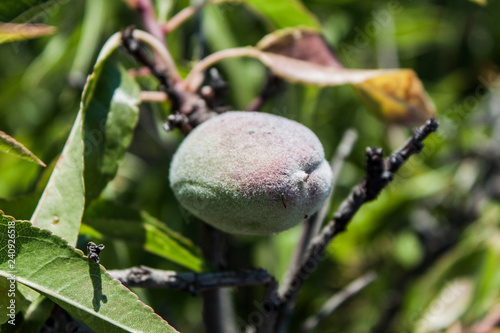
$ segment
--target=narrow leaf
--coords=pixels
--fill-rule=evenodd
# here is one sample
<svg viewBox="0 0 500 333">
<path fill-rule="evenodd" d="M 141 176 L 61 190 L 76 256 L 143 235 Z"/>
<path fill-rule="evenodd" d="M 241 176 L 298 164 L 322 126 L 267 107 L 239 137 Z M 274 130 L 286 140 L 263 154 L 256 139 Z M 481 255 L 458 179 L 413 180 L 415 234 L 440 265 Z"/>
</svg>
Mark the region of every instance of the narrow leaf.
<svg viewBox="0 0 500 333">
<path fill-rule="evenodd" d="M 0 21 L 5 22 L 9 22 L 13 20 L 20 22 L 25 22 L 30 21 L 33 17 L 41 12 L 45 12 L 45 13 L 53 7 L 59 5 L 57 1 L 47 0 L 4 0 L 0 2 Z"/>
<path fill-rule="evenodd" d="M 86 230 L 95 236 L 97 232 L 100 237 L 124 240 L 131 244 L 135 244 L 144 248 L 144 250 L 176 263 L 196 272 L 200 272 L 206 270 L 207 266 L 204 261 L 200 251 L 190 240 L 175 232 L 169 228 L 163 223 L 147 213 L 134 210 L 128 207 L 122 207 L 109 201 L 96 201 L 88 209 L 83 218 L 82 233 Z M 91 231 L 86 227 L 92 227 Z"/>
<path fill-rule="evenodd" d="M 303 60 L 292 58 L 289 54 L 299 55 L 305 58 L 311 58 L 310 54 L 297 51 L 292 48 L 281 50 L 275 47 L 272 51 L 277 53 L 266 52 L 252 47 L 223 50 L 212 54 L 196 65 L 186 79 L 188 89 L 195 91 L 203 81 L 203 71 L 210 66 L 222 60 L 240 57 L 251 57 L 259 60 L 265 65 L 277 76 L 290 82 L 321 86 L 334 86 L 348 84 L 353 84 L 359 93 L 362 99 L 368 103 L 380 117 L 389 122 L 412 126 L 423 123 L 435 114 L 435 108 L 425 91 L 421 82 L 413 70 L 405 69 L 383 69 L 377 70 L 349 69 L 338 66 L 334 67 L 316 63 L 324 60 L 317 59 L 311 63 L 311 59 Z"/>
<path fill-rule="evenodd" d="M 40 165 L 44 167 L 47 165 L 43 162 L 23 145 L 10 136 L 4 132 L 0 130 L 0 151 L 5 152 L 23 159 Z"/>
<path fill-rule="evenodd" d="M 4 23 L 0 23 L 0 44 L 5 43 L 31 39 L 53 34 L 56 31 L 55 27 L 42 24 L 26 24 Z"/>
<path fill-rule="evenodd" d="M 31 288 L 46 296 L 97 332 L 177 332 L 167 322 L 153 312 L 151 308 L 139 301 L 136 295 L 108 275 L 104 267 L 90 260 L 80 251 L 72 247 L 63 239 L 49 231 L 32 226 L 30 222 L 24 221 L 16 221 L 0 212 L 0 276 L 9 276 L 8 258 L 7 231 L 13 224 L 16 235 L 15 240 L 16 257 L 15 262 L 16 277 L 18 282 Z"/>
<path fill-rule="evenodd" d="M 317 64 L 307 61 L 300 60 L 279 54 L 269 52 L 265 52 L 253 47 L 222 50 L 209 56 L 195 66 L 189 75 L 186 80 L 189 89 L 196 90 L 201 83 L 203 78 L 200 74 L 208 67 L 222 60 L 240 57 L 251 57 L 259 60 L 271 70 L 275 75 L 284 79 L 290 82 L 314 85 L 319 86 L 334 86 L 353 83 L 359 83 L 383 75 L 395 73 L 399 70 L 360 70 L 330 67 Z"/>
<path fill-rule="evenodd" d="M 412 70 L 395 70 L 387 73 L 381 72 L 380 76 L 373 77 L 361 82 L 350 82 L 361 99 L 367 105 L 369 109 L 386 122 L 399 124 L 407 126 L 414 126 L 422 124 L 435 114 L 435 108 L 425 91 L 421 82 Z M 306 61 L 310 63 L 342 70 L 346 70 L 340 62 L 319 32 L 308 29 L 289 28 L 273 32 L 262 39 L 257 46 L 260 50 L 278 54 L 295 59 Z"/>
</svg>

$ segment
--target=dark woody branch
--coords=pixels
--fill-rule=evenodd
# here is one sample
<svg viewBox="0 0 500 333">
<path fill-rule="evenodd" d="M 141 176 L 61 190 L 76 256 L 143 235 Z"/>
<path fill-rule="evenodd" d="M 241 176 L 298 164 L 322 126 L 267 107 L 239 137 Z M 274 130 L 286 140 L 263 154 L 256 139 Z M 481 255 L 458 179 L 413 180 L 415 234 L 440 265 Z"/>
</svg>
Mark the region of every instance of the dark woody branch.
<svg viewBox="0 0 500 333">
<path fill-rule="evenodd" d="M 107 272 L 114 278 L 118 280 L 128 287 L 156 288 L 169 289 L 177 289 L 187 291 L 194 294 L 207 290 L 224 287 L 266 285 L 274 282 L 274 278 L 266 271 L 262 269 L 250 270 L 227 271 L 223 272 L 203 273 L 180 272 L 160 270 L 151 268 L 144 266 L 140 266 L 122 270 L 111 270 Z"/>
<path fill-rule="evenodd" d="M 134 27 L 130 27 L 122 30 L 122 44 L 128 53 L 134 57 L 137 61 L 145 66 L 149 71 L 160 83 L 159 90 L 167 94 L 169 102 L 171 106 L 171 113 L 168 117 L 164 127 L 168 131 L 178 127 L 185 136 L 195 127 L 216 114 L 207 104 L 204 98 L 197 93 L 186 90 L 182 83 L 180 77 L 176 79 L 178 75 L 177 70 L 173 62 L 165 68 L 160 68 L 148 55 L 140 41 L 134 37 Z"/>
<path fill-rule="evenodd" d="M 266 271 L 261 269 L 238 271 L 228 271 L 209 273 L 180 273 L 169 271 L 158 270 L 142 266 L 124 270 L 115 270 L 109 271 L 110 275 L 129 287 L 177 289 L 188 291 L 194 294 L 208 290 L 225 287 L 234 287 L 262 285 L 266 286 L 268 301 L 273 301 L 275 312 L 268 317 L 261 326 L 256 328 L 260 332 L 283 332 L 293 308 L 297 294 L 302 284 L 314 270 L 330 242 L 339 234 L 346 230 L 349 223 L 354 215 L 364 203 L 375 199 L 382 190 L 392 181 L 394 174 L 411 156 L 420 152 L 423 147 L 423 141 L 438 128 L 438 122 L 434 119 L 430 119 L 426 124 L 416 131 L 403 147 L 384 159 L 382 153 L 382 149 L 373 147 L 366 149 L 366 177 L 351 192 L 348 198 L 343 201 L 333 219 L 310 244 L 300 264 L 293 273 L 291 278 L 278 295 L 276 291 L 276 280 Z"/>
<path fill-rule="evenodd" d="M 314 270 L 331 240 L 344 231 L 354 215 L 363 204 L 376 198 L 381 191 L 392 181 L 394 175 L 399 169 L 411 156 L 420 152 L 423 147 L 423 142 L 426 137 L 438 129 L 438 121 L 432 118 L 424 125 L 416 131 L 403 147 L 393 153 L 384 160 L 382 153 L 382 149 L 373 147 L 366 149 L 366 175 L 362 182 L 353 189 L 347 199 L 343 201 L 333 219 L 311 243 L 301 263 L 294 272 L 288 284 L 283 287 L 280 293 L 280 301 L 276 318 L 270 318 L 276 321 L 275 327 L 277 332 L 284 331 L 288 318 L 292 311 L 295 299 L 302 284 Z"/>
</svg>

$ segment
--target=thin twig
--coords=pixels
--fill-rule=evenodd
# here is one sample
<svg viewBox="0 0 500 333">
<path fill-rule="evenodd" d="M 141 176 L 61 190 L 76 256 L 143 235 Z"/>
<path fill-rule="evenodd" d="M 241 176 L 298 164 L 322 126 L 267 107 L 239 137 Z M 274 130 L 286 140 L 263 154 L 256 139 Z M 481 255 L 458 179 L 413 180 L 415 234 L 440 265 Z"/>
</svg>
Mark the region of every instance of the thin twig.
<svg viewBox="0 0 500 333">
<path fill-rule="evenodd" d="M 154 63 L 146 53 L 139 41 L 145 42 L 152 47 L 161 51 L 166 60 L 170 56 L 167 50 L 162 47 L 158 43 L 154 37 L 142 31 L 130 27 L 124 30 L 121 35 L 122 43 L 124 48 L 150 71 L 150 72 L 160 83 L 159 89 L 167 94 L 171 107 L 171 115 L 168 116 L 167 121 L 163 127 L 167 130 L 171 130 L 174 128 L 178 128 L 186 135 L 195 127 L 215 114 L 206 104 L 206 102 L 195 92 L 186 91 L 183 84 L 177 83 L 170 76 L 179 76 L 179 80 L 181 80 L 176 68 L 174 72 L 160 68 Z"/>
<path fill-rule="evenodd" d="M 279 91 L 283 85 L 283 80 L 279 78 L 275 75 L 269 72 L 267 80 L 259 95 L 250 102 L 246 108 L 246 111 L 260 111 L 265 103 L 271 98 L 276 96 Z"/>
<path fill-rule="evenodd" d="M 346 230 L 348 223 L 363 204 L 376 198 L 381 191 L 392 179 L 395 172 L 413 155 L 421 151 L 423 147 L 423 140 L 429 135 L 437 130 L 438 126 L 437 120 L 431 118 L 427 123 L 414 133 L 404 146 L 384 160 L 382 154 L 382 149 L 376 148 L 366 148 L 366 166 L 367 174 L 361 183 L 352 190 L 349 196 L 340 206 L 333 219 L 311 243 L 301 264 L 295 271 L 289 283 L 281 293 L 281 304 L 279 308 L 276 322 L 277 332 L 284 331 L 288 319 L 292 311 L 296 296 L 302 284 L 316 267 L 323 256 L 330 241 L 336 236 Z"/>
<path fill-rule="evenodd" d="M 181 10 L 165 23 L 161 25 L 162 31 L 167 34 L 170 33 L 176 29 L 182 24 L 201 10 L 207 2 L 187 7 Z"/>
<path fill-rule="evenodd" d="M 265 285 L 263 297 L 262 296 L 261 308 L 264 313 L 264 315 L 268 317 L 260 326 L 256 327 L 252 327 L 256 333 L 274 333 L 274 319 L 276 315 L 276 311 L 280 303 L 279 297 L 278 286 L 277 281 L 273 278 L 269 283 Z"/>
<path fill-rule="evenodd" d="M 122 44 L 128 52 L 136 58 L 140 62 L 146 66 L 154 77 L 160 82 L 162 90 L 169 96 L 174 112 L 180 108 L 181 100 L 181 95 L 173 87 L 174 84 L 170 78 L 170 74 L 158 68 L 156 64 L 149 58 L 145 51 L 140 45 L 137 40 L 138 31 L 133 28 L 127 28 L 122 33 Z M 140 32 L 138 36 L 144 37 Z"/>
<path fill-rule="evenodd" d="M 182 24 L 196 14 L 205 6 L 209 4 L 213 4 L 225 2 L 234 1 L 235 0 L 208 0 L 202 3 L 192 6 L 187 7 L 183 9 L 176 14 L 167 22 L 161 25 L 161 28 L 163 32 L 168 34 L 178 28 Z"/>
<path fill-rule="evenodd" d="M 125 0 L 126 3 L 140 14 L 144 23 L 146 30 L 150 32 L 154 36 L 166 47 L 165 35 L 157 20 L 153 4 L 151 0 Z"/>
<path fill-rule="evenodd" d="M 329 316 L 342 304 L 348 299 L 363 289 L 376 279 L 377 275 L 374 271 L 370 271 L 352 282 L 348 286 L 338 293 L 332 296 L 325 304 L 319 313 L 314 316 L 307 319 L 302 327 L 301 333 L 308 333 L 313 331 L 318 325 L 322 320 Z"/>
<path fill-rule="evenodd" d="M 234 321 L 234 312 L 230 290 L 221 288 L 205 290 L 201 295 L 203 299 L 203 314 L 202 314 L 205 331 L 205 333 L 236 333 L 236 325 Z M 204 257 L 212 263 L 217 269 L 222 271 L 227 268 L 225 248 L 226 244 L 225 239 L 227 235 L 220 230 L 216 229 L 202 221 L 199 222 L 200 237 L 200 246 Z"/>
<path fill-rule="evenodd" d="M 357 139 L 358 135 L 356 130 L 352 129 L 348 129 L 344 134 L 338 147 L 333 159 L 331 160 L 330 165 L 332 171 L 333 177 L 332 186 L 332 190 L 318 214 L 318 218 L 312 233 L 313 237 L 317 235 L 320 229 L 321 225 L 324 220 L 330 209 L 331 202 L 342 168 L 344 164 L 345 159 L 349 156 L 353 148 L 354 144 Z"/>
<path fill-rule="evenodd" d="M 141 91 L 139 97 L 141 102 L 155 102 L 159 103 L 161 102 L 165 102 L 169 99 L 166 93 L 159 91 Z"/>
<path fill-rule="evenodd" d="M 344 134 L 334 156 L 330 162 L 333 176 L 332 179 L 332 189 L 328 197 L 319 211 L 308 219 L 304 225 L 300 240 L 295 249 L 288 268 L 285 277 L 291 278 L 296 268 L 301 262 L 306 251 L 309 246 L 311 241 L 317 234 L 330 208 L 331 200 L 333 196 L 343 163 L 346 158 L 351 152 L 355 141 L 357 137 L 357 132 L 353 129 L 348 129 Z M 290 281 L 286 280 L 283 285 L 288 285 Z"/>
<path fill-rule="evenodd" d="M 164 67 L 156 66 L 158 71 L 165 71 L 169 76 L 173 82 L 179 82 L 183 80 L 180 75 L 173 59 L 170 53 L 166 47 L 156 38 L 152 35 L 144 31 L 137 29 L 129 29 L 134 38 L 150 46 L 157 55 L 163 66 Z"/>
<path fill-rule="evenodd" d="M 148 67 L 141 67 L 139 68 L 132 68 L 127 70 L 127 72 L 131 77 L 135 78 L 146 77 L 152 75 Z"/>
<path fill-rule="evenodd" d="M 175 289 L 187 291 L 193 294 L 197 294 L 204 291 L 218 288 L 238 286 L 238 287 L 247 286 L 265 285 L 275 280 L 268 272 L 262 269 L 217 272 L 205 273 L 181 272 L 170 271 L 154 269 L 144 266 L 139 266 L 121 270 L 110 270 L 108 273 L 123 284 L 128 287 L 152 288 L 157 289 Z"/>
<path fill-rule="evenodd" d="M 154 5 L 151 0 L 124 0 L 126 3 L 140 14 L 144 23 L 145 28 L 154 39 L 154 42 L 146 42 L 152 44 L 158 43 L 160 47 L 153 46 L 153 51 L 170 76 L 173 82 L 180 82 L 182 79 L 178 72 L 177 68 L 168 50 L 165 33 L 158 22 L 156 17 Z M 133 36 L 139 39 L 142 39 L 138 36 Z"/>
<path fill-rule="evenodd" d="M 239 57 L 253 57 L 258 59 L 262 52 L 253 47 L 242 47 L 240 48 L 234 48 L 222 50 L 211 54 L 203 59 L 194 66 L 186 78 L 184 82 L 186 87 L 189 91 L 196 91 L 201 84 L 203 80 L 203 72 L 214 64 L 226 59 L 229 59 Z"/>
</svg>

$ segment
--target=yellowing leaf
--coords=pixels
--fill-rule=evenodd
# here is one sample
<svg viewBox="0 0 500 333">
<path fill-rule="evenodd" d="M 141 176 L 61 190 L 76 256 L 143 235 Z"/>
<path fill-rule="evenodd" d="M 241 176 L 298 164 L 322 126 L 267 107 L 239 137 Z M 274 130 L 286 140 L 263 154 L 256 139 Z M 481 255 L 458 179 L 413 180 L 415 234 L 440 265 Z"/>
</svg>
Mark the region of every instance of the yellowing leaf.
<svg viewBox="0 0 500 333">
<path fill-rule="evenodd" d="M 13 42 L 23 40 L 30 39 L 52 34 L 55 32 L 56 28 L 54 27 L 42 24 L 24 24 L 4 23 L 0 23 L 0 44 L 9 42 Z"/>
<path fill-rule="evenodd" d="M 435 115 L 435 108 L 424 89 L 422 83 L 413 70 L 407 69 L 350 69 L 344 68 L 319 32 L 306 28 L 293 28 L 276 31 L 264 37 L 255 47 L 237 48 L 223 50 L 210 55 L 195 66 L 185 81 L 187 88 L 192 91 L 196 91 L 203 81 L 204 77 L 203 73 L 205 69 L 222 60 L 240 57 L 250 57 L 260 60 L 276 76 L 289 82 L 320 86 L 334 86 L 348 84 L 352 84 L 362 100 L 366 103 L 371 110 L 386 122 L 409 126 L 420 125 Z"/>
<path fill-rule="evenodd" d="M 414 126 L 422 124 L 431 117 L 436 114 L 434 105 L 426 93 L 420 80 L 414 71 L 409 69 L 403 69 L 390 72 L 354 85 L 355 89 L 362 100 L 364 100 L 375 113 L 387 122 L 399 124 L 407 126 Z"/>
<path fill-rule="evenodd" d="M 355 84 L 362 100 L 367 103 L 369 108 L 384 120 L 390 123 L 395 123 L 410 126 L 418 125 L 423 123 L 435 114 L 434 106 L 425 92 L 421 82 L 412 70 L 395 70 L 390 72 L 379 72 L 380 75 L 360 83 Z M 274 53 L 315 64 L 350 72 L 349 75 L 357 73 L 344 68 L 319 32 L 305 28 L 290 28 L 276 31 L 266 36 L 258 43 L 257 48 L 263 51 Z M 315 71 L 309 73 L 314 76 Z M 329 71 L 323 72 L 328 75 Z"/>
</svg>

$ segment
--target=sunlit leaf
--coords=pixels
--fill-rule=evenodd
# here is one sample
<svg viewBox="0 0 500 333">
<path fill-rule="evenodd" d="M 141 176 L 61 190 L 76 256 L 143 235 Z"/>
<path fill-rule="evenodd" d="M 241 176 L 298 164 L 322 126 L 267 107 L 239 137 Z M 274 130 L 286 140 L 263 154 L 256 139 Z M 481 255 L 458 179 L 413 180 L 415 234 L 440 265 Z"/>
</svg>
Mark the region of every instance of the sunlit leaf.
<svg viewBox="0 0 500 333">
<path fill-rule="evenodd" d="M 43 162 L 23 145 L 10 136 L 4 132 L 0 130 L 0 151 L 3 152 L 8 153 L 23 159 L 40 165 L 44 167 L 47 165 Z"/>
<path fill-rule="evenodd" d="M 251 8 L 255 10 L 265 18 L 271 21 L 275 25 L 277 29 L 289 27 L 305 26 L 311 28 L 320 29 L 320 25 L 316 18 L 315 18 L 299 0 L 275 0 L 271 1 L 267 0 L 242 0 L 242 2 L 246 4 Z"/>
<path fill-rule="evenodd" d="M 370 109 L 384 120 L 390 123 L 395 123 L 407 126 L 413 126 L 422 124 L 431 117 L 436 115 L 434 106 L 424 89 L 421 81 L 413 70 L 403 69 L 390 73 L 384 74 L 357 84 L 354 87 L 358 94 L 366 103 Z"/>
<path fill-rule="evenodd" d="M 76 243 L 78 231 L 84 206 L 83 169 L 83 146 L 81 136 L 81 113 L 79 112 L 62 152 L 33 214 L 31 219 L 33 224 L 39 227 L 48 229 L 66 239 L 72 244 Z"/>
<path fill-rule="evenodd" d="M 109 239 L 115 239 L 124 240 L 129 243 L 141 246 L 144 250 L 169 260 L 194 271 L 198 272 L 208 269 L 199 250 L 190 240 L 175 232 L 169 228 L 163 223 L 145 212 L 140 212 L 128 207 L 123 207 L 114 203 L 105 201 L 96 201 L 88 210 L 84 215 L 82 229 L 82 233 L 86 231 L 95 237 L 98 236 Z M 87 229 L 89 227 L 93 228 L 91 230 Z"/>
<path fill-rule="evenodd" d="M 109 180 L 113 178 L 118 166 L 131 139 L 133 129 L 137 121 L 138 114 L 139 88 L 133 79 L 111 57 L 112 52 L 117 48 L 117 43 L 111 43 L 104 47 L 94 68 L 94 72 L 88 79 L 83 93 L 80 109 L 67 142 L 42 196 L 32 217 L 34 225 L 46 228 L 67 239 L 71 244 L 75 244 L 79 229 L 85 201 L 89 201 L 98 196 Z"/>
<path fill-rule="evenodd" d="M 16 261 L 15 266 L 17 282 L 27 286 L 43 294 L 97 332 L 177 332 L 167 322 L 153 312 L 151 308 L 139 301 L 136 295 L 108 275 L 104 267 L 90 260 L 80 251 L 72 247 L 63 239 L 47 230 L 36 228 L 27 221 L 16 221 L 0 212 L 0 276 L 9 277 L 7 231 L 12 226 L 16 233 L 15 242 Z"/>
<path fill-rule="evenodd" d="M 56 28 L 51 26 L 40 24 L 24 24 L 4 23 L 0 23 L 0 44 L 5 43 L 18 41 L 36 38 L 52 34 L 55 32 Z"/>
</svg>

